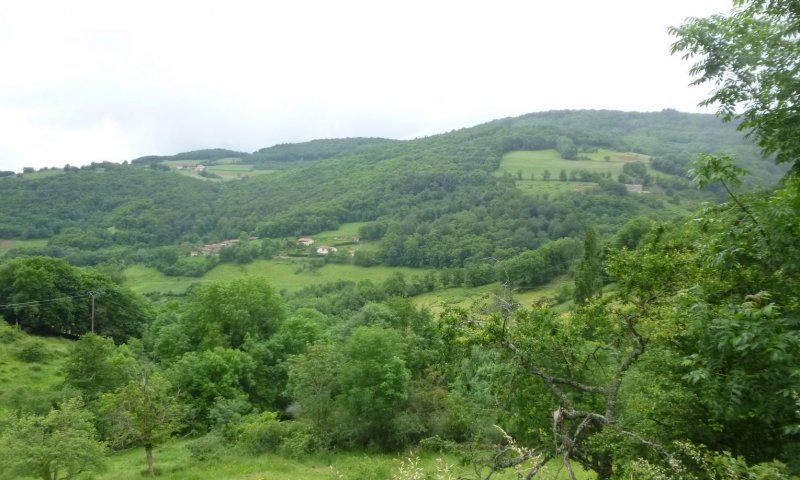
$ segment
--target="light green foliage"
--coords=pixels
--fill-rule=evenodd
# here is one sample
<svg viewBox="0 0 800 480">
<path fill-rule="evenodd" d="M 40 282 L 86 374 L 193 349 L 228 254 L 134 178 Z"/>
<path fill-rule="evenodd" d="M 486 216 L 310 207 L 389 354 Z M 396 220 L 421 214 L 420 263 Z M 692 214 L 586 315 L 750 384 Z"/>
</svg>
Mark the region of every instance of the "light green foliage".
<svg viewBox="0 0 800 480">
<path fill-rule="evenodd" d="M 295 292 L 307 287 L 334 282 L 344 279 L 349 279 L 354 281 L 365 280 L 380 283 L 391 277 L 396 272 L 400 272 L 409 277 L 413 275 L 432 272 L 432 269 L 415 269 L 404 267 L 396 267 L 374 266 L 367 268 L 355 265 L 329 263 L 312 270 L 307 268 L 308 259 L 273 259 L 271 260 L 257 260 L 246 265 L 220 264 L 199 278 L 166 276 L 154 269 L 141 266 L 127 267 L 124 272 L 126 279 L 125 285 L 139 293 L 165 292 L 184 293 L 194 285 L 221 282 L 227 282 L 244 277 L 256 277 L 266 279 L 277 290 Z"/>
<path fill-rule="evenodd" d="M 406 366 L 403 340 L 395 331 L 376 326 L 366 326 L 355 329 L 345 343 L 338 375 L 340 393 L 337 398 L 344 415 L 344 423 L 341 427 L 355 444 L 362 445 L 374 444 L 383 447 L 387 447 L 402 443 L 403 439 L 397 437 L 403 433 L 397 431 L 394 423 L 398 412 L 402 409 L 404 401 L 408 398 L 410 382 L 410 373 Z"/>
<path fill-rule="evenodd" d="M 288 358 L 288 376 L 287 391 L 295 403 L 290 407 L 290 411 L 294 416 L 306 420 L 318 430 L 322 432 L 330 426 L 334 395 L 338 392 L 338 384 L 337 373 L 342 360 L 340 352 L 333 346 L 323 343 L 318 343 L 309 347 L 305 353 Z"/>
<path fill-rule="evenodd" d="M 101 411 L 108 417 L 110 438 L 115 446 L 143 446 L 145 450 L 149 475 L 155 476 L 155 467 L 153 457 L 154 446 L 165 441 L 181 426 L 184 415 L 183 409 L 174 396 L 171 385 L 162 375 L 152 372 L 150 365 L 142 364 L 135 378 L 113 393 L 105 393 L 101 400 Z"/>
<path fill-rule="evenodd" d="M 45 415 L 56 404 L 77 395 L 78 392 L 63 387 L 62 365 L 72 342 L 61 338 L 36 337 L 4 323 L 0 319 L 0 422 L 11 416 L 30 413 Z M 33 349 L 41 359 L 33 363 L 20 360 L 19 353 L 28 349 L 31 344 L 36 345 Z"/>
<path fill-rule="evenodd" d="M 80 390 L 86 398 L 92 399 L 97 398 L 100 394 L 113 391 L 120 387 L 128 381 L 136 361 L 128 346 L 116 347 L 111 339 L 102 337 L 92 333 L 87 333 L 71 346 L 63 367 L 65 381 L 70 385 Z"/>
<path fill-rule="evenodd" d="M 187 309 L 184 313 L 182 321 L 188 336 L 195 348 L 212 348 L 217 346 L 237 348 L 243 345 L 247 335 L 265 337 L 275 333 L 285 316 L 285 308 L 282 300 L 265 279 L 257 278 L 243 278 L 225 283 L 215 283 L 202 287 L 192 297 Z"/>
<path fill-rule="evenodd" d="M 101 471 L 104 465 L 105 445 L 98 441 L 91 414 L 83 409 L 83 404 L 78 398 L 63 402 L 45 416 L 35 415 L 25 415 L 11 419 L 0 438 L 0 447 L 3 453 L 0 457 L 0 469 L 7 478 L 33 476 L 45 480 L 69 479 L 83 472 Z"/>
<path fill-rule="evenodd" d="M 800 25 L 797 5 L 792 2 L 769 2 L 761 0 L 734 0 L 736 8 L 729 16 L 717 15 L 703 19 L 694 18 L 679 27 L 674 27 L 669 31 L 679 39 L 672 46 L 672 52 L 696 60 L 690 72 L 696 78 L 692 84 L 710 83 L 714 85 L 711 96 L 702 102 L 703 105 L 717 105 L 718 111 L 726 120 L 742 119 L 739 128 L 750 131 L 766 154 L 776 154 L 778 162 L 795 162 L 800 156 L 800 141 L 794 133 L 794 126 L 798 120 L 797 78 L 794 74 L 800 66 L 800 48 L 797 41 Z"/>
<path fill-rule="evenodd" d="M 49 360 L 49 353 L 43 342 L 33 339 L 29 339 L 31 340 L 18 342 L 14 349 L 14 356 L 21 361 L 29 363 L 43 362 Z"/>
<path fill-rule="evenodd" d="M 545 244 L 536 250 L 525 252 L 500 264 L 498 270 L 501 282 L 505 282 L 516 288 L 530 288 L 543 285 L 550 281 L 557 276 L 566 273 L 573 262 L 578 257 L 580 250 L 580 241 L 570 238 L 556 240 Z"/>
<path fill-rule="evenodd" d="M 748 174 L 745 170 L 733 164 L 733 159 L 727 155 L 722 155 L 714 156 L 705 154 L 701 154 L 695 162 L 693 168 L 689 170 L 688 174 L 699 188 L 702 189 L 710 185 L 718 182 L 724 185 L 730 195 L 731 189 L 741 186 L 741 176 Z"/>
<path fill-rule="evenodd" d="M 247 452 L 252 454 L 279 453 L 292 458 L 303 458 L 314 452 L 322 449 L 326 446 L 319 434 L 308 423 L 293 421 L 279 421 L 275 412 L 264 412 L 257 415 L 251 415 L 242 419 L 238 427 L 237 444 Z"/>
<path fill-rule="evenodd" d="M 0 240 L 0 257 L 4 255 L 8 252 L 14 249 L 21 248 L 27 248 L 42 247 L 46 245 L 47 241 L 44 239 L 35 239 L 31 240 Z"/>
<path fill-rule="evenodd" d="M 289 405 L 284 391 L 287 381 L 288 358 L 293 355 L 301 354 L 311 345 L 322 336 L 322 324 L 324 316 L 315 310 L 309 309 L 300 309 L 286 319 L 280 326 L 277 332 L 267 339 L 248 338 L 243 348 L 253 359 L 258 366 L 254 372 L 254 386 L 252 395 L 257 403 L 266 408 L 277 408 L 284 409 Z"/>
</svg>

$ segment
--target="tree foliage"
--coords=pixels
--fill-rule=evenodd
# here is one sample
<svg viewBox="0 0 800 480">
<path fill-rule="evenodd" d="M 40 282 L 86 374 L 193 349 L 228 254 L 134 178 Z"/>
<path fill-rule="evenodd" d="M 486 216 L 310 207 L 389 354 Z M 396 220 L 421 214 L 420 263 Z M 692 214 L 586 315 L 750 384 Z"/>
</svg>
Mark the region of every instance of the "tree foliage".
<svg viewBox="0 0 800 480">
<path fill-rule="evenodd" d="M 575 287 L 574 298 L 577 304 L 584 304 L 591 297 L 602 290 L 601 266 L 600 263 L 598 242 L 594 228 L 588 225 L 585 230 L 583 257 L 576 267 L 575 278 Z"/>
<path fill-rule="evenodd" d="M 97 433 L 93 423 L 93 417 L 84 407 L 83 403 L 78 399 L 71 399 L 60 404 L 46 415 L 25 415 L 12 419 L 0 437 L 0 445 L 4 453 L 0 458 L 0 470 L 9 478 L 34 476 L 44 480 L 66 480 L 84 473 L 103 470 L 106 445 L 97 440 Z"/>
<path fill-rule="evenodd" d="M 709 83 L 713 85 L 712 95 L 703 101 L 701 105 L 716 105 L 721 116 L 726 120 L 741 119 L 739 128 L 749 131 L 766 154 L 775 154 L 778 162 L 795 162 L 800 156 L 800 141 L 794 133 L 795 127 L 800 121 L 800 112 L 796 93 L 800 87 L 800 48 L 797 41 L 800 25 L 797 3 L 756 0 L 734 0 L 734 13 L 727 16 L 717 15 L 703 19 L 693 18 L 681 26 L 671 28 L 670 32 L 679 38 L 672 46 L 673 53 L 681 53 L 683 57 L 696 60 L 690 72 L 695 78 L 694 85 Z"/>
<path fill-rule="evenodd" d="M 107 417 L 109 424 L 109 432 L 113 444 L 117 446 L 142 446 L 145 450 L 149 476 L 154 476 L 156 471 L 153 456 L 153 448 L 170 437 L 180 427 L 184 414 L 182 407 L 175 398 L 170 384 L 161 374 L 152 371 L 152 367 L 146 364 L 141 364 L 136 377 L 112 393 L 107 393 L 102 396 L 101 410 Z"/>
<path fill-rule="evenodd" d="M 93 315 L 96 332 L 108 335 L 120 341 L 132 335 L 139 335 L 150 314 L 149 305 L 139 296 L 115 283 L 112 278 L 92 268 L 77 268 L 60 259 L 45 257 L 19 257 L 0 265 L 0 301 L 6 321 L 17 324 L 26 329 L 42 332 L 78 336 L 91 331 Z M 94 316 L 92 309 L 94 296 Z"/>
</svg>

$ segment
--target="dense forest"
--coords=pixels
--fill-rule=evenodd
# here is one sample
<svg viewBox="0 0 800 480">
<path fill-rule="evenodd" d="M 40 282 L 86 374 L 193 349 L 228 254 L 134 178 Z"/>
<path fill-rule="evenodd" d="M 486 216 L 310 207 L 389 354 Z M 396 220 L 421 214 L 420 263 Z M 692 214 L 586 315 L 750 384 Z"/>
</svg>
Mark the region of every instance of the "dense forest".
<svg viewBox="0 0 800 480">
<path fill-rule="evenodd" d="M 157 448 L 180 436 L 196 465 L 270 454 L 299 459 L 334 452 L 397 453 L 410 448 L 443 456 L 436 470 L 424 470 L 411 455 L 393 473 L 333 472 L 330 478 L 545 479 L 562 470 L 570 479 L 788 479 L 800 476 L 800 243 L 796 79 L 784 72 L 800 63 L 796 6 L 751 0 L 729 17 L 694 20 L 674 29 L 676 51 L 696 60 L 697 83 L 712 82 L 716 88 L 709 99 L 732 124 L 704 115 L 594 111 L 534 113 L 418 140 L 344 139 L 278 146 L 251 154 L 271 173 L 225 181 L 184 175 L 163 162 L 246 160 L 247 154 L 214 150 L 45 172 L 26 172 L 0 179 L 0 238 L 46 239 L 46 245 L 9 251 L 0 266 L 0 352 L 41 369 L 53 359 L 38 334 L 69 338 L 58 379 L 46 389 L 20 387 L 0 393 L 0 471 L 12 478 L 87 478 L 102 470 L 109 451 L 141 447 L 147 475 L 159 475 Z M 123 287 L 115 265 L 139 261 L 177 272 L 197 265 L 187 261 L 189 248 L 231 237 L 241 242 L 203 265 L 293 253 L 297 236 L 314 234 L 359 221 L 359 235 L 377 247 L 349 256 L 309 257 L 309 261 L 434 268 L 410 281 L 399 274 L 383 283 L 347 280 L 281 293 L 263 277 L 198 284 L 182 296 L 153 302 Z M 553 150 L 560 165 L 615 153 L 636 153 L 615 178 L 602 170 L 559 174 L 561 191 L 526 191 L 521 185 L 545 187 L 556 180 L 502 170 L 509 152 Z M 466 305 L 445 305 L 433 312 L 411 298 L 424 291 L 491 283 L 497 287 Z M 567 294 L 522 305 L 519 292 L 560 277 L 572 285 Z M 629 185 L 648 186 L 648 194 L 630 193 Z"/>
<path fill-rule="evenodd" d="M 607 236 L 636 216 L 662 216 L 665 200 L 694 206 L 699 199 L 684 176 L 690 159 L 700 152 L 732 154 L 740 165 L 757 174 L 751 185 L 767 185 L 778 179 L 782 171 L 761 158 L 760 152 L 731 125 L 720 124 L 713 116 L 684 114 L 668 110 L 649 114 L 602 111 L 551 112 L 495 121 L 479 126 L 422 139 L 401 142 L 372 139 L 327 140 L 265 148 L 249 156 L 226 150 L 207 150 L 166 157 L 143 157 L 127 165 L 95 164 L 80 168 L 65 166 L 62 174 L 39 178 L 30 173 L 1 179 L 0 192 L 5 204 L 0 216 L 0 238 L 48 239 L 46 246 L 11 253 L 56 256 L 81 266 L 138 262 L 152 265 L 169 274 L 198 275 L 214 265 L 182 260 L 197 245 L 241 236 L 278 239 L 310 235 L 351 222 L 367 222 L 360 236 L 381 243 L 373 252 L 359 252 L 357 263 L 462 269 L 491 258 L 504 262 L 553 240 L 580 236 L 586 224 L 593 223 Z M 648 167 L 654 174 L 626 169 L 625 178 L 577 169 L 562 169 L 563 180 L 590 182 L 593 187 L 572 195 L 527 194 L 516 187 L 520 179 L 509 172 L 499 175 L 503 154 L 520 150 L 556 149 L 562 159 L 577 158 L 600 148 L 651 155 Z M 238 163 L 254 156 L 284 165 L 277 172 L 225 182 L 199 181 L 172 170 L 163 163 L 191 159 L 209 164 L 234 155 Z M 628 195 L 621 183 L 648 183 L 659 195 L 642 196 Z M 266 246 L 265 256 L 275 252 L 274 246 Z"/>
</svg>

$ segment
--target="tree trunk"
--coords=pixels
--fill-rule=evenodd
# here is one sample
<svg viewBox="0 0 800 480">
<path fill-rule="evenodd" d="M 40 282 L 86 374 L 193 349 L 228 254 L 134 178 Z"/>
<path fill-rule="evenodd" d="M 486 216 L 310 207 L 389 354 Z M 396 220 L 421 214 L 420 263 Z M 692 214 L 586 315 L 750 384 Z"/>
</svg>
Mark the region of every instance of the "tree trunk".
<svg viewBox="0 0 800 480">
<path fill-rule="evenodd" d="M 148 467 L 148 473 L 151 477 L 155 476 L 155 471 L 153 457 L 153 448 L 152 444 L 147 444 L 143 447 L 145 447 L 147 461 Z"/>
</svg>

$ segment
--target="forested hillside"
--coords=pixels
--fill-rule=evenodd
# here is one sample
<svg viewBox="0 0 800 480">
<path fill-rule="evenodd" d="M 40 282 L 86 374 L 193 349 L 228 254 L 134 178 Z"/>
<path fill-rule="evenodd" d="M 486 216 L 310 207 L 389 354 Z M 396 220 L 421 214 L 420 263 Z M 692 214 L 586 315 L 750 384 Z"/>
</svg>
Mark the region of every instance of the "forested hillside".
<svg viewBox="0 0 800 480">
<path fill-rule="evenodd" d="M 28 245 L 8 250 L 0 266 L 0 382 L 14 387 L 0 390 L 0 471 L 12 478 L 91 478 L 110 462 L 114 479 L 164 475 L 168 478 L 283 478 L 274 461 L 251 466 L 253 459 L 276 458 L 325 462 L 309 478 L 439 479 L 546 478 L 563 471 L 569 479 L 791 479 L 800 473 L 800 333 L 798 326 L 800 186 L 796 175 L 772 164 L 731 125 L 706 116 L 666 111 L 648 114 L 586 111 L 533 114 L 412 141 L 344 139 L 276 147 L 255 153 L 275 172 L 229 180 L 185 174 L 183 164 L 248 161 L 236 152 L 212 150 L 112 164 L 25 173 L 0 180 L 2 238 Z M 365 271 L 381 268 L 395 273 L 381 282 L 341 278 L 288 291 L 276 288 L 279 277 L 245 275 L 244 264 L 273 257 L 302 272 L 341 263 Z M 146 298 L 123 286 L 122 266 L 145 263 L 170 274 L 200 276 L 221 263 L 239 264 L 230 279 L 193 284 L 182 293 Z M 751 114 L 778 132 L 755 123 L 761 148 L 792 166 L 800 152 L 760 134 L 793 132 L 793 122 L 781 123 L 768 110 Z M 427 308 L 415 302 L 416 294 L 491 285 L 467 302 Z M 410 449 L 439 458 L 424 467 L 411 452 L 392 469 L 372 469 L 373 454 L 397 455 Z M 340 250 L 321 253 L 299 236 L 341 240 Z M 362 453 L 348 471 L 331 470 L 331 457 Z M 689 45 L 704 41 L 702 24 L 681 31 Z M 520 294 L 544 284 L 552 289 L 523 303 Z M 139 451 L 135 465 L 120 463 L 121 451 Z M 69 338 L 48 343 L 27 333 Z M 395 269 L 416 267 L 410 279 Z M 759 173 L 746 181 L 745 168 Z"/>
<path fill-rule="evenodd" d="M 688 160 L 700 152 L 731 152 L 739 164 L 754 172 L 757 184 L 768 185 L 781 175 L 733 125 L 722 124 L 710 116 L 665 111 L 658 113 L 631 113 L 604 111 L 562 111 L 498 120 L 479 126 L 412 141 L 369 139 L 323 140 L 294 145 L 279 145 L 247 155 L 227 150 L 206 150 L 165 157 L 142 157 L 128 165 L 96 164 L 81 168 L 67 166 L 57 172 L 30 172 L 0 181 L 3 208 L 0 212 L 0 239 L 47 239 L 47 246 L 11 254 L 43 254 L 66 258 L 77 266 L 144 262 L 173 273 L 196 274 L 207 267 L 176 265 L 177 260 L 202 244 L 241 236 L 282 239 L 336 229 L 344 223 L 365 222 L 361 236 L 380 245 L 355 259 L 362 265 L 378 264 L 459 269 L 489 258 L 504 261 L 551 240 L 580 235 L 585 224 L 594 223 L 607 235 L 635 216 L 662 217 L 666 201 L 689 209 L 698 199 L 684 178 Z M 548 185 L 580 180 L 582 184 L 573 188 L 564 183 L 563 194 L 537 193 L 536 187 L 524 194 L 516 185 L 521 178 L 500 170 L 501 160 L 508 151 L 555 149 L 565 162 L 561 179 L 555 170 Z M 632 151 L 650 156 L 644 180 L 627 175 L 625 180 L 603 170 L 595 173 L 569 168 L 569 159 L 579 160 L 600 149 L 621 152 Z M 169 169 L 182 161 L 212 163 L 223 158 L 227 162 L 251 162 L 257 168 L 282 164 L 274 173 L 224 182 L 191 178 Z M 650 184 L 651 195 L 628 195 L 619 182 L 643 182 Z"/>
</svg>

